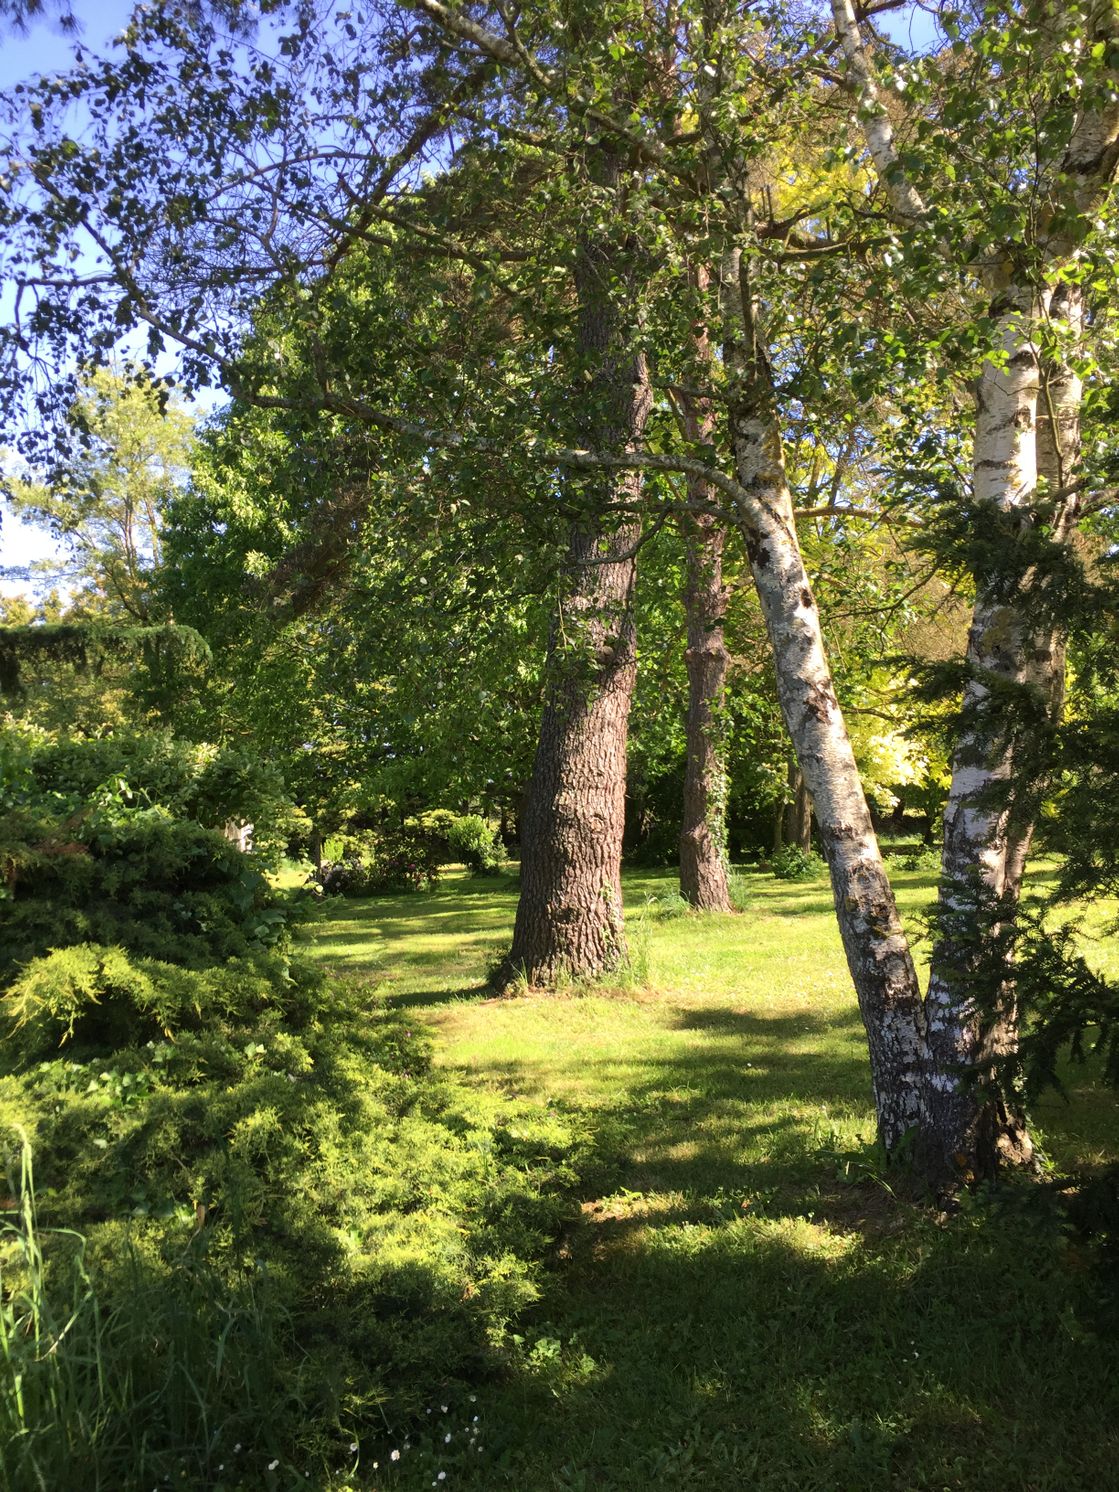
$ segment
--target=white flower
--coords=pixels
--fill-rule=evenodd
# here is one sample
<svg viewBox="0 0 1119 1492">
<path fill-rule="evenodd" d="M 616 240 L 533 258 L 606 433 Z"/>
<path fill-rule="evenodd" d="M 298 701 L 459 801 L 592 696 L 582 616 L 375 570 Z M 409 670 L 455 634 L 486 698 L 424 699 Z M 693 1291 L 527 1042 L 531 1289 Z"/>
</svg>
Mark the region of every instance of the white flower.
<svg viewBox="0 0 1119 1492">
<path fill-rule="evenodd" d="M 394 1449 L 390 1454 L 390 1460 L 394 1461 L 398 1461 L 400 1458 L 400 1451 Z"/>
<path fill-rule="evenodd" d="M 356 1442 L 351 1442 L 349 1446 L 350 1453 L 357 1452 L 359 1448 L 359 1444 Z"/>
<path fill-rule="evenodd" d="M 437 1479 L 438 1481 L 442 1481 L 446 1479 L 446 1472 L 441 1470 L 438 1474 Z"/>
<path fill-rule="evenodd" d="M 444 1436 L 444 1443 L 449 1444 L 452 1438 L 450 1431 Z"/>
<path fill-rule="evenodd" d="M 269 1463 L 268 1468 L 270 1472 L 275 1470 L 280 1465 L 278 1458 Z"/>
<path fill-rule="evenodd" d="M 448 1413 L 448 1407 L 446 1404 L 442 1404 L 440 1407 L 442 1413 Z"/>
</svg>

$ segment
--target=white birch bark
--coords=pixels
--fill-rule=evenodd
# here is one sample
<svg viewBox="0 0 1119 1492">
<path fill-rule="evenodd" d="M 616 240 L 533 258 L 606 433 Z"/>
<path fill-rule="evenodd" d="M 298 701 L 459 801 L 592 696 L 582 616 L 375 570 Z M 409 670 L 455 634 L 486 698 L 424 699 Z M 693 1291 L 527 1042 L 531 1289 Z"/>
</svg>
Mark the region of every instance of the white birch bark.
<svg viewBox="0 0 1119 1492">
<path fill-rule="evenodd" d="M 992 983 L 988 960 L 1001 930 L 992 915 L 1013 916 L 1030 829 L 1016 821 L 1014 726 L 1005 720 L 992 690 L 1022 690 L 1030 684 L 1030 640 L 1022 605 L 981 584 L 974 606 L 967 651 L 968 671 L 946 809 L 938 907 L 939 927 L 925 1003 L 929 1057 L 923 1146 L 931 1172 L 942 1175 L 987 1173 L 1005 1161 L 1028 1162 L 1034 1153 L 1022 1113 L 1006 1101 L 993 1080 L 992 1065 L 1013 1050 L 1017 1032 L 1011 971 Z M 976 502 L 1003 516 L 1020 512 L 1023 525 L 1031 523 L 1037 487 L 1037 416 L 1039 357 L 1034 335 L 1040 309 L 1029 295 L 1012 300 L 1000 319 L 1000 356 L 985 363 L 977 388 L 972 485 Z"/>
<path fill-rule="evenodd" d="M 781 709 L 815 810 L 830 873 L 837 917 L 866 1032 L 880 1139 L 889 1153 L 920 1120 L 924 1049 L 923 1017 L 918 980 L 873 828 L 871 817 L 827 660 L 818 611 L 799 547 L 768 363 L 756 333 L 756 320 L 747 289 L 737 286 L 738 264 L 735 259 L 724 267 L 724 284 L 736 303 L 726 359 L 731 378 L 728 401 L 736 473 L 742 490 L 737 513 L 774 656 Z"/>
<path fill-rule="evenodd" d="M 966 654 L 972 675 L 966 690 L 946 815 L 939 904 L 942 920 L 926 1002 L 928 1056 L 922 1139 L 927 1167 L 937 1177 L 990 1172 L 1004 1161 L 1029 1162 L 1033 1150 L 1019 1105 L 989 1079 L 991 1065 L 1017 1047 L 1017 1016 L 1010 963 L 994 981 L 981 966 L 1014 915 L 1032 834 L 1034 812 L 1041 784 L 1020 724 L 1001 717 L 992 688 L 1031 691 L 1052 721 L 1060 713 L 1064 679 L 1064 636 L 1059 621 L 1030 622 L 1038 576 L 1026 573 L 1013 599 L 980 582 Z M 1065 154 L 1053 171 L 1048 219 L 1038 225 L 1043 267 L 1032 284 L 1022 280 L 998 292 L 999 353 L 985 364 L 976 391 L 973 492 L 977 507 L 1030 526 L 1036 521 L 1039 476 L 1049 494 L 1067 488 L 1079 454 L 1080 382 L 1069 365 L 1041 370 L 1037 345 L 1044 315 L 1061 320 L 1073 342 L 1083 332 L 1083 308 L 1076 290 L 1059 285 L 1059 269 L 1084 233 L 1085 219 L 1116 172 L 1119 110 L 1114 96 L 1085 110 L 1074 120 Z M 870 153 L 896 217 L 912 222 L 926 216 L 925 200 L 905 176 L 850 0 L 832 0 L 836 34 L 845 55 Z M 1076 498 L 1062 498 L 1051 518 L 1055 540 L 1066 543 L 1075 528 Z M 1114 38 L 1118 24 L 1113 5 L 1096 9 L 1099 35 Z M 981 906 L 998 909 L 1003 923 L 985 921 Z"/>
</svg>

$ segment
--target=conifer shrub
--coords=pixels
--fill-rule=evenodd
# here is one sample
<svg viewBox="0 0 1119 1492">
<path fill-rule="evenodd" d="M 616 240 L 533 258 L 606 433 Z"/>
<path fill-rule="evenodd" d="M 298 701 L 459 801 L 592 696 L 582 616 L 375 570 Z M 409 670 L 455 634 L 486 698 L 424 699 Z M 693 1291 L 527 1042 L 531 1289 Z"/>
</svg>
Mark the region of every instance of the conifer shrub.
<svg viewBox="0 0 1119 1492">
<path fill-rule="evenodd" d="M 0 816 L 0 841 L 6 872 L 0 911 L 4 931 L 0 953 L 0 982 L 11 978 L 16 968 L 46 949 L 86 943 L 123 947 L 134 954 L 192 967 L 248 956 L 278 940 L 295 902 L 273 894 L 259 866 L 216 831 L 172 816 L 163 808 L 125 809 L 109 814 L 92 809 L 63 817 L 23 811 Z"/>
<path fill-rule="evenodd" d="M 34 961 L 0 1003 L 9 1034 L 0 1047 L 8 1071 L 0 1080 L 0 1134 L 14 1192 L 22 1134 L 34 1151 L 40 1227 L 63 1230 L 46 1249 L 46 1288 L 65 1299 L 73 1296 L 78 1259 L 71 1240 L 81 1235 L 80 1266 L 109 1321 L 139 1295 L 178 1300 L 180 1327 L 168 1346 L 166 1311 L 133 1320 L 126 1341 L 110 1333 L 99 1375 L 119 1381 L 125 1365 L 140 1393 L 157 1381 L 173 1385 L 148 1406 L 144 1477 L 189 1466 L 194 1485 L 212 1485 L 234 1442 L 282 1453 L 304 1469 L 329 1466 L 351 1442 L 408 1418 L 441 1387 L 486 1373 L 501 1332 L 536 1298 L 546 1246 L 569 1213 L 569 1194 L 589 1138 L 551 1110 L 468 1090 L 433 1071 L 426 1037 L 387 1009 L 368 987 L 328 980 L 308 966 L 269 955 L 224 970 L 171 970 L 115 950 L 86 947 Z M 131 1402 L 55 1427 L 79 1467 L 126 1435 Z M 206 1334 L 181 1365 L 171 1361 L 183 1322 Z M 206 1383 L 205 1404 L 184 1407 L 187 1375 Z M 213 1369 L 222 1352 L 232 1354 L 228 1376 Z M 231 1339 L 223 1340 L 222 1310 L 229 1312 Z M 242 1384 L 250 1371 L 256 1387 L 247 1399 Z M 97 1393 L 92 1369 L 83 1390 Z"/>
<path fill-rule="evenodd" d="M 427 1039 L 366 987 L 329 979 L 294 953 L 290 908 L 255 863 L 214 829 L 147 799 L 79 759 L 63 775 L 37 779 L 25 758 L 0 760 L 0 918 L 0 1177 L 13 1204 L 0 1207 L 0 1492 L 41 1486 L 255 1488 L 274 1484 L 268 1467 L 281 1465 L 326 1486 L 351 1446 L 407 1423 L 435 1393 L 488 1372 L 506 1326 L 535 1300 L 546 1251 L 564 1220 L 589 1136 L 550 1109 L 467 1088 L 432 1069 Z M 411 846 L 397 842 L 403 870 L 382 854 L 379 875 L 412 874 Z"/>
</svg>

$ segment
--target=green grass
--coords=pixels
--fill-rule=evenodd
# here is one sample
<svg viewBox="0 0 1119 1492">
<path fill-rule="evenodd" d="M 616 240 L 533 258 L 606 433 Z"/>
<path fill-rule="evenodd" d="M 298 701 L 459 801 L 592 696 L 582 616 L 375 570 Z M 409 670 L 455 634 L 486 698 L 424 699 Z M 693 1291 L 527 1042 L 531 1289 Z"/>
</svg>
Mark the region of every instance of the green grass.
<svg viewBox="0 0 1119 1492">
<path fill-rule="evenodd" d="M 483 1451 L 470 1456 L 418 1438 L 385 1482 L 380 1470 L 367 1485 L 425 1486 L 448 1464 L 448 1487 L 540 1489 L 672 1486 L 777 1489 L 1070 1489 L 1110 1486 L 1119 1457 L 1119 1378 L 1110 1341 L 1095 1329 L 1084 1257 L 1024 1206 L 975 1206 L 949 1222 L 896 1195 L 874 1165 L 866 1048 L 824 881 L 792 884 L 746 875 L 747 912 L 722 918 L 668 915 L 652 900 L 672 891 L 667 875 L 626 876 L 630 942 L 648 985 L 587 993 L 494 1000 L 484 981 L 509 938 L 517 893 L 511 880 L 450 880 L 433 895 L 328 904 L 315 951 L 334 967 L 375 976 L 396 1003 L 436 1029 L 440 1063 L 478 1085 L 593 1114 L 602 1160 L 555 1255 L 551 1286 L 530 1324 L 503 1344 L 504 1370 L 477 1390 Z M 1078 1069 L 1071 1076 L 1072 1104 L 1046 1098 L 1034 1117 L 1046 1150 L 1062 1168 L 1119 1154 L 1119 1102 Z M 915 917 L 931 896 L 930 873 L 892 871 L 904 915 Z"/>
</svg>

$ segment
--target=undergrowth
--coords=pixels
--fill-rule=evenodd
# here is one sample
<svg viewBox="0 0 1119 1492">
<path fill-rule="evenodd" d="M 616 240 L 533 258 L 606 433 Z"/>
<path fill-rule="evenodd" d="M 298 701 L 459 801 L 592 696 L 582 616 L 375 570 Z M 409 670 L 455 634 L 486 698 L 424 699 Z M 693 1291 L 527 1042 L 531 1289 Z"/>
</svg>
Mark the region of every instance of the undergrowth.
<svg viewBox="0 0 1119 1492">
<path fill-rule="evenodd" d="M 243 975 L 239 1002 L 225 989 L 220 1003 L 164 1037 L 107 1045 L 78 1021 L 66 1056 L 46 1055 L 0 1080 L 0 1116 L 16 1203 L 6 1220 L 2 1251 L 7 1352 L 0 1396 L 9 1442 L 0 1487 L 149 1487 L 165 1477 L 208 1488 L 263 1487 L 269 1462 L 321 1477 L 344 1464 L 350 1445 L 378 1442 L 419 1415 L 428 1396 L 487 1376 L 495 1342 L 538 1293 L 542 1257 L 563 1222 L 587 1137 L 555 1108 L 478 1093 L 432 1070 L 427 1037 L 363 989 L 293 965 L 282 983 Z"/>
</svg>

